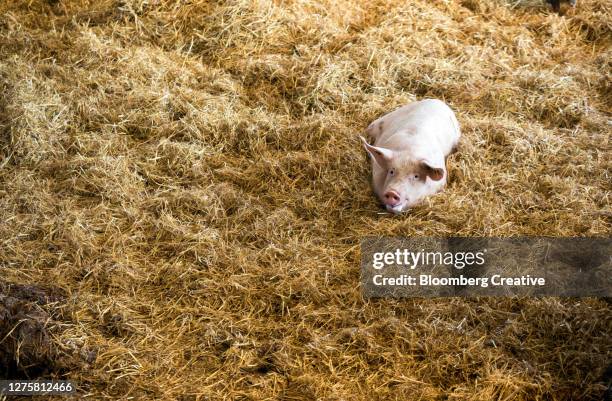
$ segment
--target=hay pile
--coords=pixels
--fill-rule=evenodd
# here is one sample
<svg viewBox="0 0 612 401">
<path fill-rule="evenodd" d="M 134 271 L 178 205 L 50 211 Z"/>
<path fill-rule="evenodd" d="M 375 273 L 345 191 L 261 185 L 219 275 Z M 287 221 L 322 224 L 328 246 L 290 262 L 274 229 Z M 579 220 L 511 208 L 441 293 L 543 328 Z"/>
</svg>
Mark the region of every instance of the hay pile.
<svg viewBox="0 0 612 401">
<path fill-rule="evenodd" d="M 607 1 L 585 0 L 566 17 L 557 16 L 541 2 L 488 0 L 336 1 L 21 0 L 0 2 L 0 275 L 11 284 L 52 283 L 66 291 L 69 306 L 56 346 L 79 355 L 97 355 L 94 362 L 68 374 L 93 399 L 142 399 L 511 400 L 597 399 L 605 391 L 602 375 L 612 359 L 610 304 L 596 299 L 516 299 L 362 300 L 359 284 L 359 240 L 365 236 L 509 236 L 513 235 L 610 236 L 610 147 L 612 6 Z M 405 103 L 420 97 L 443 97 L 456 111 L 464 132 L 462 150 L 451 158 L 448 190 L 399 218 L 383 214 L 369 188 L 369 167 L 357 137 L 371 120 Z"/>
<path fill-rule="evenodd" d="M 11 285 L 0 280 L 0 378 L 5 379 L 18 379 L 45 376 L 55 373 L 63 373 L 67 370 L 78 368 L 79 357 L 75 360 L 58 349 L 58 345 L 52 342 L 52 336 L 62 330 L 53 323 L 62 320 L 61 314 L 62 310 L 56 306 L 63 304 L 64 296 L 61 291 L 55 288 L 45 288 L 28 285 Z M 72 362 L 70 368 L 63 366 L 66 362 Z"/>
</svg>

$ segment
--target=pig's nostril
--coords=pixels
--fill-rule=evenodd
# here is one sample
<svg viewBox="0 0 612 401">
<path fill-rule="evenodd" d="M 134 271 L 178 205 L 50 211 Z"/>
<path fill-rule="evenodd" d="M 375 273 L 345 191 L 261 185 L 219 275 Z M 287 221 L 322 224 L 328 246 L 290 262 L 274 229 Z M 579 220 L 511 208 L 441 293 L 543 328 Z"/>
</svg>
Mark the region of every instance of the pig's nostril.
<svg viewBox="0 0 612 401">
<path fill-rule="evenodd" d="M 399 196 L 395 193 L 391 192 L 386 194 L 386 197 L 394 200 L 398 200 L 399 198 Z"/>
<path fill-rule="evenodd" d="M 398 193 L 392 190 L 388 191 L 384 194 L 385 201 L 385 205 L 386 204 L 390 206 L 394 206 L 400 203 L 400 197 Z"/>
</svg>

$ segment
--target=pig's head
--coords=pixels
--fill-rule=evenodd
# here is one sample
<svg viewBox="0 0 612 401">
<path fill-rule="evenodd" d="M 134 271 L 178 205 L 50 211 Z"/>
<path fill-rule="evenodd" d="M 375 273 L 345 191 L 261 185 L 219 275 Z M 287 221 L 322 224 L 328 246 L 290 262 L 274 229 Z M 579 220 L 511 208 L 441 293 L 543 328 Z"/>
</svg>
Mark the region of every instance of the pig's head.
<svg viewBox="0 0 612 401">
<path fill-rule="evenodd" d="M 388 211 L 395 213 L 400 213 L 417 204 L 426 197 L 435 193 L 444 185 L 444 179 L 445 171 L 443 167 L 435 166 L 425 158 L 419 157 L 413 154 L 408 150 L 404 151 L 397 151 L 385 148 L 369 145 L 364 138 L 361 138 L 366 150 L 375 161 L 379 168 L 373 171 L 374 188 L 381 201 Z"/>
</svg>

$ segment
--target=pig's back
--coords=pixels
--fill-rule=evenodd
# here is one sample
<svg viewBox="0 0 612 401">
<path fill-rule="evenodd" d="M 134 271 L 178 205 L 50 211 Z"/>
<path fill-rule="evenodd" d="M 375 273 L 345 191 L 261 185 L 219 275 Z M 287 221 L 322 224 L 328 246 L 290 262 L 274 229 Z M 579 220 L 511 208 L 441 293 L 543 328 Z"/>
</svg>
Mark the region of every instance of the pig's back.
<svg viewBox="0 0 612 401">
<path fill-rule="evenodd" d="M 401 136 L 406 136 L 405 140 L 412 142 L 436 143 L 445 155 L 451 152 L 452 148 L 457 144 L 460 134 L 457 120 L 453 112 L 447 104 L 437 99 L 425 99 L 401 107 L 389 113 L 375 121 L 368 128 L 368 133 L 375 138 L 375 143 L 380 146 L 399 140 L 397 133 L 401 131 Z"/>
</svg>

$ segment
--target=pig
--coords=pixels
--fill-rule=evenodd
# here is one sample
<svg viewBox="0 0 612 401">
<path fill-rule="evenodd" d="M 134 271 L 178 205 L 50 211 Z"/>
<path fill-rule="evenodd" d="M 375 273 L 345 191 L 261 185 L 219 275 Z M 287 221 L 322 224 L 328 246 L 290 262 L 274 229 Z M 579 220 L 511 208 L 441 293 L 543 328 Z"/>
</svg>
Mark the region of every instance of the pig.
<svg viewBox="0 0 612 401">
<path fill-rule="evenodd" d="M 408 104 L 379 118 L 370 124 L 366 130 L 367 135 L 373 139 L 373 145 L 369 144 L 363 136 L 360 137 L 366 150 L 372 159 L 372 183 L 374 191 L 387 210 L 395 214 L 403 212 L 417 204 L 427 197 L 441 191 L 447 182 L 446 158 L 457 149 L 460 136 L 459 125 L 454 113 L 445 102 L 435 99 L 426 99 Z"/>
</svg>

